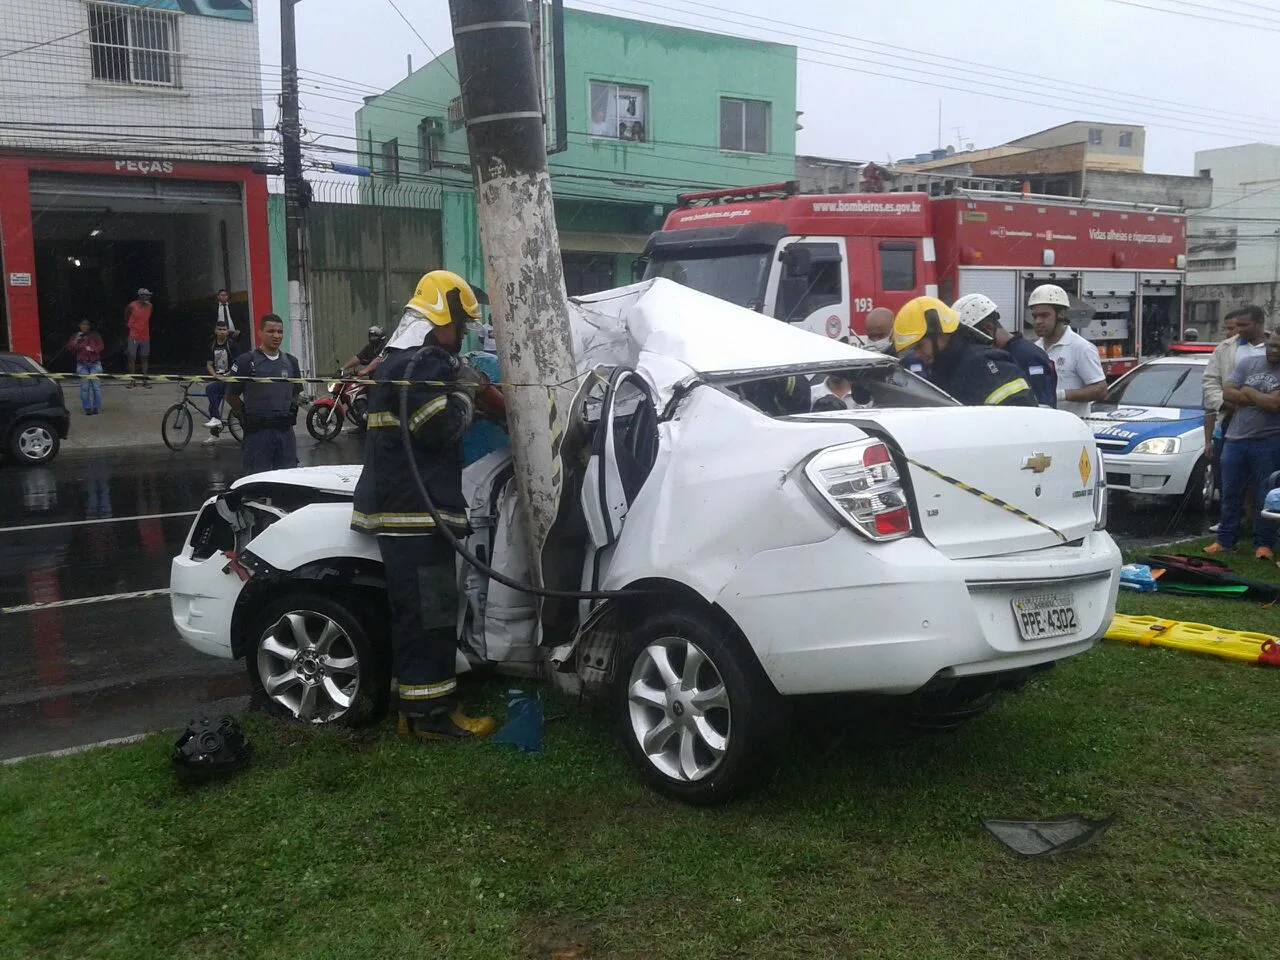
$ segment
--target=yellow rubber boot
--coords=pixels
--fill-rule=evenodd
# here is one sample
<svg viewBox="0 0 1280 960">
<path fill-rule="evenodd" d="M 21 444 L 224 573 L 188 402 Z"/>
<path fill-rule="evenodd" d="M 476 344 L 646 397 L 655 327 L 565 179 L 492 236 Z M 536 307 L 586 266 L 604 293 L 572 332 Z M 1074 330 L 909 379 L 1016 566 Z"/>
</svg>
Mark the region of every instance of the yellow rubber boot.
<svg viewBox="0 0 1280 960">
<path fill-rule="evenodd" d="M 487 716 L 473 717 L 466 714 L 460 706 L 456 706 L 452 711 L 426 717 L 400 714 L 397 721 L 397 736 L 428 742 L 447 742 L 486 738 L 496 732 L 498 724 L 495 718 Z"/>
</svg>

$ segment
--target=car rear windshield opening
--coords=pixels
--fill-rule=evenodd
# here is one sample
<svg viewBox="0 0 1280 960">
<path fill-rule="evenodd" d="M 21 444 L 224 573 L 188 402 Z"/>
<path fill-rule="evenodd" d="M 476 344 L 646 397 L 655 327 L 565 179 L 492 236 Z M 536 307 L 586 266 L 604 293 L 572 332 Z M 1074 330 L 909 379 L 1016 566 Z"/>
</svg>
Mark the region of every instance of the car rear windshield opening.
<svg viewBox="0 0 1280 960">
<path fill-rule="evenodd" d="M 826 398 L 833 386 L 843 392 L 840 382 L 829 384 L 828 379 L 847 380 L 851 387 L 850 400 L 860 408 L 876 409 L 953 406 L 955 401 L 922 379 L 896 365 L 882 363 L 867 365 L 839 372 L 803 370 L 793 374 L 738 380 L 724 383 L 724 388 L 740 400 L 771 417 L 793 416 L 848 408 Z"/>
</svg>

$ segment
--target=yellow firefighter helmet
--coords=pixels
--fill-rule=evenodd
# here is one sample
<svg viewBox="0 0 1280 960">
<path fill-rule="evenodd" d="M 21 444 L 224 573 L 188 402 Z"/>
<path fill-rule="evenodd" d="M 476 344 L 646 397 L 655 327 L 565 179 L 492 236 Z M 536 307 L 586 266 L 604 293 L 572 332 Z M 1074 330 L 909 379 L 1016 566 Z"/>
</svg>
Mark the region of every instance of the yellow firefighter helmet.
<svg viewBox="0 0 1280 960">
<path fill-rule="evenodd" d="M 434 326 L 446 326 L 454 321 L 479 320 L 481 315 L 480 308 L 481 298 L 467 281 L 455 273 L 444 270 L 435 270 L 423 275 L 419 281 L 412 297 L 405 306 L 423 315 Z M 456 316 L 454 310 L 460 310 L 463 316 Z"/>
<path fill-rule="evenodd" d="M 938 298 L 929 296 L 921 296 L 911 300 L 898 311 L 893 326 L 893 344 L 896 352 L 902 353 L 911 348 L 926 336 L 953 333 L 960 327 L 959 318 L 955 311 Z"/>
</svg>

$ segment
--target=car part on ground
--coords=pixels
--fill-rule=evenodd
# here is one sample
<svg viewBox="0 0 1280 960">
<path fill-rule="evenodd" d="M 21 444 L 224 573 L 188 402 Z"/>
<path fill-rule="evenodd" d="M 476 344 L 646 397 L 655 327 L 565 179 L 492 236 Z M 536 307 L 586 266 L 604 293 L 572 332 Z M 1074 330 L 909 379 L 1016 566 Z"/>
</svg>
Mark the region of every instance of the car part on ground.
<svg viewBox="0 0 1280 960">
<path fill-rule="evenodd" d="M 214 717 L 201 713 L 191 719 L 177 740 L 170 756 L 170 767 L 180 779 L 192 783 L 199 783 L 231 775 L 247 766 L 252 756 L 252 744 L 234 719 L 229 716 Z"/>
<path fill-rule="evenodd" d="M 1099 820 L 1092 820 L 1080 814 L 1071 814 L 1043 820 L 1014 820 L 992 819 L 982 821 L 983 827 L 1007 849 L 1028 859 L 1061 854 L 1089 845 L 1101 839 L 1116 820 L 1116 814 Z"/>
</svg>

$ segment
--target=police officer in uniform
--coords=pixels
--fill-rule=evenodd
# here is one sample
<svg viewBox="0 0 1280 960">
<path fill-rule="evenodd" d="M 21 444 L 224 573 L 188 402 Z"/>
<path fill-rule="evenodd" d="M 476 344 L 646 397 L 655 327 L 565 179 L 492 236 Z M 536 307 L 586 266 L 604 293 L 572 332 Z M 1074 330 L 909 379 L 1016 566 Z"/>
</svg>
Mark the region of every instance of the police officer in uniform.
<svg viewBox="0 0 1280 960">
<path fill-rule="evenodd" d="M 930 381 L 965 405 L 1037 406 L 1037 400 L 1022 372 L 1010 359 L 1008 353 L 990 348 L 988 338 L 969 327 L 962 326 L 956 313 L 937 298 L 925 296 L 912 299 L 897 313 L 894 325 L 894 347 L 901 354 L 911 350 L 927 368 Z"/>
<path fill-rule="evenodd" d="M 997 304 L 984 294 L 968 294 L 952 304 L 962 325 L 974 329 L 991 339 L 996 348 L 1006 352 L 1015 364 L 1022 370 L 1041 406 L 1057 407 L 1057 376 L 1053 362 L 1045 351 L 1019 334 L 1008 331 L 1002 324 Z"/>
<path fill-rule="evenodd" d="M 398 735 L 424 741 L 456 741 L 488 736 L 497 728 L 493 717 L 468 717 L 456 700 L 456 625 L 459 603 L 454 550 L 428 510 L 406 458 L 400 416 L 401 388 L 383 381 L 428 381 L 408 386 L 408 415 L 414 460 L 441 518 L 459 538 L 469 533 L 467 507 L 461 488 L 463 461 L 462 439 L 475 416 L 477 392 L 492 393 L 484 376 L 458 358 L 468 322 L 479 320 L 482 295 L 453 272 L 439 270 L 423 275 L 392 336 L 370 392 L 364 466 L 355 491 L 351 529 L 376 536 L 385 566 L 390 608 L 393 670 L 397 685 Z"/>
</svg>

